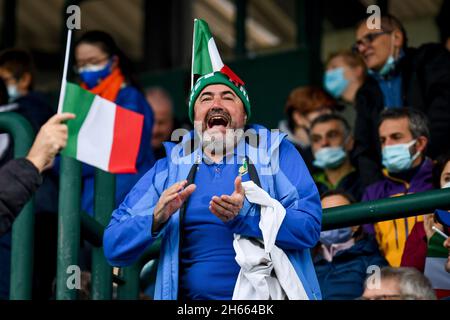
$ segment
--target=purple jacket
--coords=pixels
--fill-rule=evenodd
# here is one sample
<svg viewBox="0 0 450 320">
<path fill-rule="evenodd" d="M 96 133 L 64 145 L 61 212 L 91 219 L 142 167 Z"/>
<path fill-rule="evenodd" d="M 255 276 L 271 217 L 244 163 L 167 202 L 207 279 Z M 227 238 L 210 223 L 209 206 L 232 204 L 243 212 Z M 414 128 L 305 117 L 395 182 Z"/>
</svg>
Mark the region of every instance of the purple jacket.
<svg viewBox="0 0 450 320">
<path fill-rule="evenodd" d="M 433 189 L 432 182 L 432 170 L 433 164 L 431 160 L 426 158 L 410 182 L 405 181 L 395 178 L 389 176 L 386 170 L 384 170 L 384 179 L 367 187 L 363 196 L 362 201 L 366 201 L 375 200 L 426 191 Z M 381 250 L 390 264 L 394 266 L 399 266 L 405 243 L 407 238 L 416 222 L 422 220 L 422 216 L 418 216 L 379 222 L 373 225 L 364 225 L 364 230 L 371 234 L 375 233 Z"/>
</svg>

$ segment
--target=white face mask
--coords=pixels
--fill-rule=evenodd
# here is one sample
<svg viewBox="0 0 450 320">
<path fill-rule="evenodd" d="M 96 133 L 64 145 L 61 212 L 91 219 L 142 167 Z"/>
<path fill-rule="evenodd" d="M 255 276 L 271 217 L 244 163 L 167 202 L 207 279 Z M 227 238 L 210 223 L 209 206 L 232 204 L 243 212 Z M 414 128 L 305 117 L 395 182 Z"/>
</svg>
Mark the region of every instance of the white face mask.
<svg viewBox="0 0 450 320">
<path fill-rule="evenodd" d="M 446 183 L 442 186 L 442 189 L 446 188 L 450 188 L 450 181 Z"/>
<path fill-rule="evenodd" d="M 9 102 L 13 102 L 14 101 L 21 96 L 21 95 L 18 90 L 17 85 L 8 85 L 7 88 L 9 98 Z"/>
</svg>

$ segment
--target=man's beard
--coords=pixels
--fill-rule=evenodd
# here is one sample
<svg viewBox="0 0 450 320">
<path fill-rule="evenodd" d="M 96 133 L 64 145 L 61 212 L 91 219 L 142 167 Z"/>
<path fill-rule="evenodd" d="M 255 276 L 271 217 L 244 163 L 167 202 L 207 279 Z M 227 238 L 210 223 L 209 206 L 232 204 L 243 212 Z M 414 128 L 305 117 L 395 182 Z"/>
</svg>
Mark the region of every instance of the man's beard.
<svg viewBox="0 0 450 320">
<path fill-rule="evenodd" d="M 231 115 L 225 110 L 217 108 L 213 108 L 207 114 L 201 126 L 201 138 L 203 151 L 216 156 L 223 156 L 232 153 L 234 149 L 239 142 L 243 135 L 243 128 L 236 128 L 237 126 L 235 122 L 231 119 Z M 214 119 L 221 124 L 216 127 Z M 223 128 L 225 128 L 225 133 L 223 132 Z"/>
<path fill-rule="evenodd" d="M 224 156 L 233 152 L 233 151 L 241 139 L 244 132 L 242 128 L 237 129 L 226 129 L 226 133 L 224 135 L 221 131 L 212 129 L 203 132 L 202 139 L 202 147 L 204 152 L 210 153 L 216 156 Z"/>
</svg>

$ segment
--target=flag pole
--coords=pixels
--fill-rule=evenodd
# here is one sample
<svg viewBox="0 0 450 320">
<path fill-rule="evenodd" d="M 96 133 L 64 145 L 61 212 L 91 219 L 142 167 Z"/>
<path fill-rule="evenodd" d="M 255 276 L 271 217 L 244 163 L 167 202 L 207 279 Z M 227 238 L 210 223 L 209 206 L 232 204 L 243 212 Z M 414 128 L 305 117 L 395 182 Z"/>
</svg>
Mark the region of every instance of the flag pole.
<svg viewBox="0 0 450 320">
<path fill-rule="evenodd" d="M 191 90 L 192 90 L 194 83 L 194 76 L 193 72 L 194 62 L 194 56 L 195 38 L 195 27 L 197 19 L 194 19 L 193 37 L 191 38 L 193 39 L 192 46 L 192 52 L 191 75 Z"/>
<path fill-rule="evenodd" d="M 69 58 L 71 44 L 72 30 L 73 29 L 68 29 L 67 39 L 65 55 L 63 71 L 60 93 L 58 105 L 57 113 L 61 113 L 62 111 L 64 100 L 66 87 L 67 79 L 67 73 Z"/>
</svg>

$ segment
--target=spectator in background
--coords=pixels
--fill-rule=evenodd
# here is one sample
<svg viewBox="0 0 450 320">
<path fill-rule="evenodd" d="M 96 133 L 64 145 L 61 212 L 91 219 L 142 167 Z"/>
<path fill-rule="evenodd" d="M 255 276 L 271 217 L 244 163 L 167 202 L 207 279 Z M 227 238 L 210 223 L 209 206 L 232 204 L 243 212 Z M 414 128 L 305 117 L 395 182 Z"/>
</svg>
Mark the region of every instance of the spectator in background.
<svg viewBox="0 0 450 320">
<path fill-rule="evenodd" d="M 310 126 L 313 120 L 322 114 L 330 114 L 336 109 L 336 101 L 327 93 L 319 87 L 307 86 L 305 87 L 298 87 L 291 91 L 288 97 L 285 107 L 285 112 L 287 116 L 287 120 L 280 123 L 280 130 L 288 134 L 288 139 L 294 144 L 304 160 L 310 172 L 315 171 L 311 163 L 314 159 L 310 145 Z"/>
<path fill-rule="evenodd" d="M 334 230 L 322 231 L 319 246 L 313 251 L 315 252 L 314 263 L 322 294 L 324 300 L 349 299 L 354 299 L 358 297 L 363 293 L 364 287 L 364 282 L 367 276 L 369 266 L 377 266 L 381 267 L 387 265 L 386 261 L 382 256 L 379 251 L 377 243 L 373 236 L 366 234 L 361 226 L 353 226 Z M 356 201 L 349 194 L 339 191 L 329 191 L 321 196 L 322 208 L 329 208 L 352 204 Z"/>
<path fill-rule="evenodd" d="M 354 141 L 350 126 L 342 116 L 335 114 L 325 114 L 318 117 L 312 122 L 310 138 L 312 151 L 315 159 L 312 164 L 321 170 L 314 173 L 313 176 L 320 194 L 330 190 L 341 190 L 351 194 L 358 202 L 361 199 L 362 193 L 361 185 L 358 173 L 352 165 L 349 156 L 352 149 Z"/>
<path fill-rule="evenodd" d="M 430 123 L 430 145 L 427 154 L 433 158 L 443 153 L 450 148 L 450 104 L 450 53 L 440 44 L 427 44 L 417 48 L 407 48 L 407 34 L 401 22 L 393 16 L 386 15 L 381 17 L 381 30 L 372 30 L 367 27 L 365 19 L 358 25 L 356 31 L 356 42 L 353 49 L 361 55 L 369 71 L 365 82 L 358 92 L 356 98 L 357 118 L 355 124 L 355 154 L 362 177 L 363 186 L 366 186 L 382 178 L 380 174 L 381 170 L 380 146 L 377 134 L 379 117 L 381 112 L 384 108 L 393 109 L 405 106 L 422 111 L 427 117 Z"/>
<path fill-rule="evenodd" d="M 75 46 L 75 53 L 76 69 L 82 82 L 81 86 L 92 92 L 125 108 L 144 115 L 144 124 L 141 139 L 141 143 L 136 166 L 138 171 L 136 174 L 118 174 L 116 181 L 116 205 L 120 204 L 126 195 L 134 185 L 154 164 L 154 156 L 150 144 L 153 122 L 153 113 L 143 94 L 138 90 L 139 86 L 134 78 L 129 61 L 109 34 L 101 31 L 90 31 L 81 36 Z M 94 168 L 88 165 L 83 165 L 83 176 L 82 209 L 88 213 L 93 215 L 94 191 Z"/>
<path fill-rule="evenodd" d="M 379 134 L 380 143 L 382 147 L 383 171 L 384 178 L 366 188 L 362 201 L 376 200 L 425 191 L 432 189 L 432 169 L 433 165 L 431 159 L 424 157 L 429 138 L 429 132 L 426 117 L 418 110 L 410 108 L 384 110 L 380 115 Z M 406 240 L 416 222 L 422 221 L 422 216 L 416 216 L 374 223 L 374 230 L 381 250 L 390 265 L 399 267 Z"/>
<path fill-rule="evenodd" d="M 36 134 L 40 128 L 51 116 L 54 112 L 45 99 L 43 95 L 33 90 L 34 86 L 34 64 L 32 58 L 28 52 L 20 49 L 9 49 L 0 53 L 0 78 L 6 83 L 9 98 L 9 102 L 18 104 L 18 108 L 16 112 L 24 116 L 31 124 Z"/>
<path fill-rule="evenodd" d="M 333 97 L 342 101 L 345 108 L 342 113 L 342 114 L 349 124 L 353 127 L 355 122 L 356 117 L 355 100 L 357 92 L 364 82 L 366 74 L 366 66 L 360 56 L 349 50 L 345 50 L 331 54 L 326 62 L 326 71 L 324 75 L 323 84 L 324 87 Z"/>
<path fill-rule="evenodd" d="M 175 123 L 176 121 L 173 112 L 173 102 L 169 94 L 164 89 L 157 87 L 146 89 L 146 99 L 152 108 L 154 116 L 154 120 L 151 143 L 156 160 L 158 160 L 165 157 L 165 149 L 163 145 L 163 142 L 171 140 L 172 131 L 177 127 Z"/>
<path fill-rule="evenodd" d="M 414 267 L 424 273 L 427 253 L 428 242 L 435 233 L 432 227 L 435 226 L 443 232 L 444 228 L 442 224 L 438 223 L 434 214 L 424 215 L 424 221 L 416 223 L 409 236 L 406 242 L 404 252 L 402 257 L 401 266 L 410 267 Z M 450 188 L 450 153 L 438 158 L 436 163 L 433 168 L 433 185 L 435 189 L 446 188 Z"/>
<path fill-rule="evenodd" d="M 33 266 L 34 271 L 33 297 L 45 297 L 50 295 L 51 289 L 51 282 L 56 269 L 57 214 L 58 184 L 58 176 L 49 169 L 42 173 L 43 181 L 35 193 L 35 220 L 34 247 L 35 257 Z M 46 103 L 44 96 L 34 90 L 34 64 L 32 58 L 28 52 L 20 49 L 8 49 L 0 53 L 0 77 L 6 84 L 10 105 L 4 107 L 4 111 L 13 111 L 23 116 L 30 123 L 35 135 L 41 127 L 52 115 L 54 110 Z M 0 239 L 0 290 L 6 298 L 9 294 L 9 278 L 11 250 L 11 232 L 7 232 Z M 6 140 L 2 139 L 6 144 L 4 148 L 0 165 L 4 164 L 13 158 L 13 142 L 7 135 Z"/>
<path fill-rule="evenodd" d="M 436 300 L 435 294 L 428 279 L 422 274 L 414 268 L 408 268 L 402 267 L 400 268 L 384 267 L 380 273 L 375 273 L 366 280 L 364 293 L 361 298 L 363 300 Z"/>
</svg>

